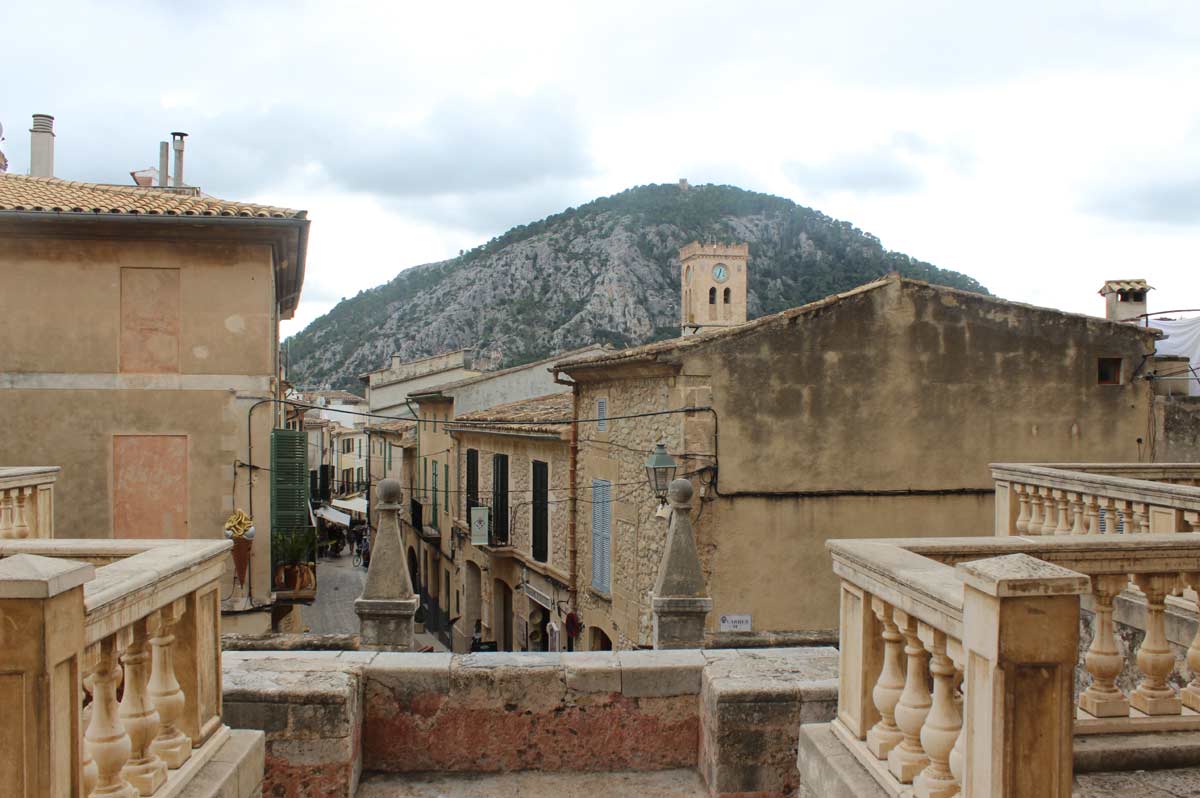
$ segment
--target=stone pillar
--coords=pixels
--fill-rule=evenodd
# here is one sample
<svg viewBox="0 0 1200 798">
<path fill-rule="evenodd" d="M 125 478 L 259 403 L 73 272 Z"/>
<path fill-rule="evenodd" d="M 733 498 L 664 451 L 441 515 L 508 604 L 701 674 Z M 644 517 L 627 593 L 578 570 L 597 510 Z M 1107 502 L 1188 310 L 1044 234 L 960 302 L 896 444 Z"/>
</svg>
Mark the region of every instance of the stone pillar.
<svg viewBox="0 0 1200 798">
<path fill-rule="evenodd" d="M 705 585 L 696 549 L 690 518 L 691 499 L 693 494 L 691 483 L 685 479 L 676 479 L 669 485 L 668 496 L 671 512 L 665 551 L 652 597 L 654 649 L 703 648 L 705 619 L 712 606 L 712 599 L 706 596 Z"/>
<path fill-rule="evenodd" d="M 419 605 L 419 599 L 414 593 L 404 555 L 399 518 L 402 494 L 399 480 L 385 479 L 380 482 L 377 489 L 379 518 L 378 529 L 362 596 L 355 603 L 355 610 L 360 619 L 361 644 L 364 649 L 394 651 L 409 651 L 414 649 L 414 615 Z"/>
<path fill-rule="evenodd" d="M 1075 711 L 1073 692 L 1077 655 L 1080 595 L 1089 590 L 1090 580 L 1083 575 L 1020 553 L 959 564 L 956 569 L 963 580 L 963 646 L 965 653 L 962 794 L 980 798 L 1070 798 L 1073 778 L 1072 728 Z"/>
<path fill-rule="evenodd" d="M 0 725 L 0 750 L 6 761 L 0 769 L 0 796 L 75 796 L 83 794 L 83 753 L 81 749 L 81 660 L 85 643 L 85 617 L 83 585 L 94 577 L 94 567 L 78 562 L 21 554 L 0 560 L 0 708 L 5 720 Z"/>
</svg>

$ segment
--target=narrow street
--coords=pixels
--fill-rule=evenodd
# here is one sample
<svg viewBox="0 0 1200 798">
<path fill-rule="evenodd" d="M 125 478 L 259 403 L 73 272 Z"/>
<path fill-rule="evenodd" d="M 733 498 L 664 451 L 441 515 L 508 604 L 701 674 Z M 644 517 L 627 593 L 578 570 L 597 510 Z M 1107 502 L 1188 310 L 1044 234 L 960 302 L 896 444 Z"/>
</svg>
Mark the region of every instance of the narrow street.
<svg viewBox="0 0 1200 798">
<path fill-rule="evenodd" d="M 308 632 L 315 634 L 357 634 L 359 630 L 359 620 L 354 608 L 354 602 L 361 595 L 367 574 L 367 568 L 352 565 L 352 557 L 348 549 L 341 557 L 319 560 L 317 568 L 317 596 L 313 604 L 302 611 L 302 618 Z M 446 647 L 430 633 L 417 633 L 415 637 L 415 646 L 417 651 L 430 647 L 435 651 L 447 651 Z"/>
</svg>

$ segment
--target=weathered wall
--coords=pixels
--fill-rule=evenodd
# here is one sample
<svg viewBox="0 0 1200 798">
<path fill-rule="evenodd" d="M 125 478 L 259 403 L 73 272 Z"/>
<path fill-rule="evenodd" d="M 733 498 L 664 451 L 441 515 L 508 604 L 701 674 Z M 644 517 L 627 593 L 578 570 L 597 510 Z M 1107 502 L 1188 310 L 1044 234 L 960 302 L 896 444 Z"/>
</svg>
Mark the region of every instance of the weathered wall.
<svg viewBox="0 0 1200 798">
<path fill-rule="evenodd" d="M 1200 462 L 1200 397 L 1173 396 L 1175 397 L 1159 397 L 1155 399 L 1156 431 L 1156 461 L 1161 462 Z"/>
<path fill-rule="evenodd" d="M 57 535 L 65 537 L 123 536 L 114 526 L 114 436 L 186 436 L 187 470 L 186 509 L 173 508 L 173 527 L 183 524 L 191 537 L 220 537 L 226 516 L 237 506 L 249 510 L 246 469 L 234 473 L 235 460 L 247 461 L 246 413 L 257 398 L 271 396 L 276 335 L 271 251 L 268 246 L 218 243 L 39 239 L 5 236 L 0 242 L 0 386 L 8 426 L 0 452 L 0 465 L 51 464 L 63 467 L 56 489 Z M 269 592 L 269 481 L 264 470 L 255 478 L 254 513 L 258 531 L 251 576 L 254 597 L 265 601 Z M 254 413 L 254 464 L 267 465 L 272 408 L 264 405 Z M 129 291 L 143 271 L 173 271 L 176 276 L 148 293 Z M 138 506 L 131 517 L 151 519 L 155 508 Z M 153 469 L 153 460 L 137 467 Z"/>
<path fill-rule="evenodd" d="M 720 423 L 715 448 L 708 414 L 672 415 L 610 421 L 608 434 L 582 429 L 579 484 L 582 496 L 596 477 L 627 484 L 613 511 L 613 594 L 606 597 L 588 589 L 591 574 L 590 505 L 580 503 L 580 604 L 586 624 L 602 628 L 619 647 L 649 644 L 649 596 L 665 536 L 665 522 L 656 518 L 640 463 L 660 436 L 687 473 L 720 461 L 715 490 L 711 471 L 692 475 L 697 487 L 693 517 L 701 559 L 715 606 L 707 622 L 712 633 L 722 613 L 752 613 L 755 632 L 830 629 L 837 627 L 836 583 L 823 545 L 826 538 L 992 534 L 991 461 L 1136 461 L 1149 458 L 1153 435 L 1150 385 L 1132 378 L 1153 340 L 1136 328 L 896 280 L 805 312 L 664 354 L 654 366 L 615 364 L 579 383 L 581 415 L 593 417 L 596 398 L 607 396 L 609 416 L 712 404 Z M 1124 385 L 1098 385 L 1096 364 L 1099 357 L 1122 357 Z M 661 370 L 657 377 L 638 373 L 649 367 Z"/>
</svg>

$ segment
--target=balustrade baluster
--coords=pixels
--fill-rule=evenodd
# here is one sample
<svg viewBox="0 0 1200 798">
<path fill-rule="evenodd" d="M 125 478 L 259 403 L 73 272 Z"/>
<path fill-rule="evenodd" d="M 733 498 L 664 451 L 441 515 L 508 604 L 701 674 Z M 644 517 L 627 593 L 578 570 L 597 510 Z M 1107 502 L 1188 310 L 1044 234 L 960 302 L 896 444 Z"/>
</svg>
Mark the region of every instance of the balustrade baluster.
<svg viewBox="0 0 1200 798">
<path fill-rule="evenodd" d="M 92 755 L 86 737 L 87 730 L 90 725 L 95 702 L 92 675 L 96 666 L 94 658 L 88 655 L 94 651 L 88 650 L 80 659 L 82 693 L 81 697 L 85 703 L 80 716 L 81 753 L 82 763 L 81 771 L 83 786 L 83 798 L 89 797 L 96 786 L 98 777 L 97 767 Z"/>
<path fill-rule="evenodd" d="M 1117 645 L 1113 620 L 1113 602 L 1128 582 L 1128 576 L 1124 574 L 1113 575 L 1094 575 L 1091 580 L 1095 607 L 1093 622 L 1093 638 L 1085 658 L 1086 668 L 1093 681 L 1079 697 L 1079 707 L 1095 717 L 1127 717 L 1129 710 L 1129 703 L 1125 695 L 1116 685 L 1116 679 L 1122 671 L 1125 660 Z"/>
<path fill-rule="evenodd" d="M 934 684 L 932 702 L 920 732 L 920 741 L 930 763 L 914 778 L 914 791 L 917 798 L 949 798 L 959 792 L 959 783 L 950 768 L 949 760 L 962 726 L 961 708 L 955 702 L 954 687 L 956 668 L 947 653 L 947 640 L 945 634 L 921 623 L 919 633 L 931 656 L 930 669 Z"/>
<path fill-rule="evenodd" d="M 896 723 L 903 734 L 903 740 L 888 753 L 888 769 L 901 783 L 910 784 L 918 773 L 928 765 L 929 759 L 921 744 L 920 734 L 932 702 L 928 687 L 927 654 L 918 636 L 917 621 L 906 613 L 894 608 L 894 619 L 905 641 L 904 651 L 907 661 L 904 687 L 895 710 Z"/>
<path fill-rule="evenodd" d="M 1148 516 L 1148 504 L 1140 502 L 1133 502 L 1132 523 L 1133 527 L 1132 532 L 1139 534 L 1149 533 Z"/>
<path fill-rule="evenodd" d="M 163 609 L 159 614 L 159 623 L 155 636 L 151 638 L 152 654 L 152 670 L 148 686 L 149 696 L 159 717 L 160 732 L 150 745 L 150 750 L 157 755 L 172 769 L 179 768 L 191 755 L 192 739 L 175 726 L 185 708 L 185 696 L 175 675 L 174 652 L 174 628 L 186 606 L 186 600 L 180 599 Z"/>
<path fill-rule="evenodd" d="M 1133 509 L 1132 508 L 1132 501 L 1126 500 L 1121 500 L 1120 503 L 1120 526 L 1122 534 L 1133 534 L 1136 530 L 1132 522 Z"/>
<path fill-rule="evenodd" d="M 964 741 L 966 734 L 965 712 L 967 707 L 966 696 L 967 685 L 965 680 L 966 656 L 960 642 L 951 640 L 948 646 L 948 653 L 952 660 L 955 670 L 955 685 L 958 691 L 955 697 L 955 702 L 959 712 L 960 724 L 959 731 L 949 757 L 949 768 L 954 778 L 959 785 L 959 795 L 961 795 L 961 786 L 964 781 Z"/>
<path fill-rule="evenodd" d="M 1080 493 L 1072 493 L 1070 496 L 1070 519 L 1070 534 L 1077 535 L 1087 535 L 1087 530 L 1084 519 L 1084 494 Z"/>
<path fill-rule="evenodd" d="M 1054 535 L 1058 526 L 1057 511 L 1056 491 L 1049 487 L 1041 489 L 1044 493 L 1043 502 L 1043 518 L 1041 530 L 1041 534 L 1045 536 Z"/>
<path fill-rule="evenodd" d="M 14 517 L 12 531 L 13 537 L 22 539 L 30 537 L 30 530 L 28 522 L 28 507 L 31 493 L 33 489 L 29 487 L 19 487 L 14 489 L 12 499 L 14 503 Z"/>
<path fill-rule="evenodd" d="M 159 733 L 159 717 L 147 693 L 149 675 L 148 628 L 151 618 L 142 618 L 132 624 L 132 640 L 121 659 L 125 669 L 125 686 L 120 708 L 120 716 L 128 733 L 131 746 L 130 758 L 123 770 L 124 777 L 143 796 L 150 796 L 166 781 L 166 764 L 149 746 Z"/>
<path fill-rule="evenodd" d="M 903 639 L 893 618 L 893 608 L 877 598 L 872 598 L 872 608 L 883 627 L 881 634 L 884 644 L 884 656 L 881 671 L 872 692 L 872 698 L 881 718 L 868 732 L 866 739 L 867 747 L 875 757 L 882 760 L 887 758 L 890 751 L 904 738 L 895 721 L 895 709 L 904 687 L 904 670 L 902 657 Z"/>
<path fill-rule="evenodd" d="M 1102 534 L 1118 534 L 1119 520 L 1114 499 L 1110 497 L 1103 497 L 1101 501 L 1103 502 L 1102 530 Z"/>
<path fill-rule="evenodd" d="M 8 489 L 0 489 L 0 539 L 9 538 L 13 538 L 12 524 L 12 515 L 11 502 Z"/>
<path fill-rule="evenodd" d="M 121 678 L 117 662 L 118 655 L 128 638 L 128 630 L 124 630 L 99 642 L 92 676 L 93 692 L 92 711 L 85 738 L 89 753 L 96 767 L 96 782 L 90 798 L 136 798 L 137 792 L 124 777 L 122 771 L 130 756 L 131 742 L 122 723 L 116 697 L 117 686 Z"/>
<path fill-rule="evenodd" d="M 1018 483 L 1014 483 L 1013 488 L 1016 493 L 1018 502 L 1018 515 L 1015 524 L 1015 528 L 1018 533 L 1023 535 L 1028 533 L 1029 529 L 1029 520 L 1030 504 L 1027 486 Z"/>
<path fill-rule="evenodd" d="M 1040 535 L 1042 526 L 1042 511 L 1043 505 L 1040 490 L 1037 486 L 1029 486 L 1028 490 L 1030 511 L 1027 526 L 1027 534 L 1032 535 Z"/>
<path fill-rule="evenodd" d="M 1176 576 L 1164 574 L 1135 574 L 1134 581 L 1146 596 L 1147 606 L 1146 634 L 1138 651 L 1136 660 L 1143 677 L 1131 697 L 1132 706 L 1149 715 L 1169 715 L 1181 713 L 1181 701 L 1167 680 L 1175 665 L 1174 655 L 1169 647 L 1165 632 L 1165 598 L 1174 588 L 1177 582 Z"/>
<path fill-rule="evenodd" d="M 1200 625 L 1187 650 L 1186 662 L 1192 677 L 1190 682 L 1180 692 L 1181 703 L 1190 709 L 1200 712 Z M 1183 575 L 1183 580 L 1196 594 L 1200 594 L 1200 572 L 1188 572 Z M 1194 601 L 1200 609 L 1200 598 Z"/>
<path fill-rule="evenodd" d="M 1099 504 L 1096 497 L 1090 494 L 1083 494 L 1083 501 L 1085 509 L 1085 534 L 1095 535 L 1100 534 Z"/>
<path fill-rule="evenodd" d="M 1055 490 L 1054 494 L 1057 512 L 1057 523 L 1054 532 L 1055 535 L 1064 535 L 1071 534 L 1072 530 L 1070 525 L 1069 516 L 1070 504 L 1067 491 Z"/>
</svg>

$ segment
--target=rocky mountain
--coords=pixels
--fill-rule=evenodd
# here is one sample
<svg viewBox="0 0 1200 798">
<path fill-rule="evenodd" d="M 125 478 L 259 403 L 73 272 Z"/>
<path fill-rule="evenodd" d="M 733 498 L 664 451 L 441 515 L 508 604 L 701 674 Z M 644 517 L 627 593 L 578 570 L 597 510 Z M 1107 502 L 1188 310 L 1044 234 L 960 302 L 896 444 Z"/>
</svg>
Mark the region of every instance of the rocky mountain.
<svg viewBox="0 0 1200 798">
<path fill-rule="evenodd" d="M 633 188 L 516 228 L 458 257 L 405 269 L 389 282 L 345 300 L 289 340 L 293 383 L 359 390 L 358 374 L 383 366 L 393 352 L 407 359 L 472 346 L 495 367 L 515 366 L 596 341 L 624 347 L 679 335 L 679 247 L 691 241 L 750 242 L 748 310 L 751 318 L 799 305 L 862 284 L 892 271 L 935 283 L 987 293 L 975 279 L 887 250 L 872 235 L 786 199 L 727 186 L 665 184 Z"/>
</svg>

